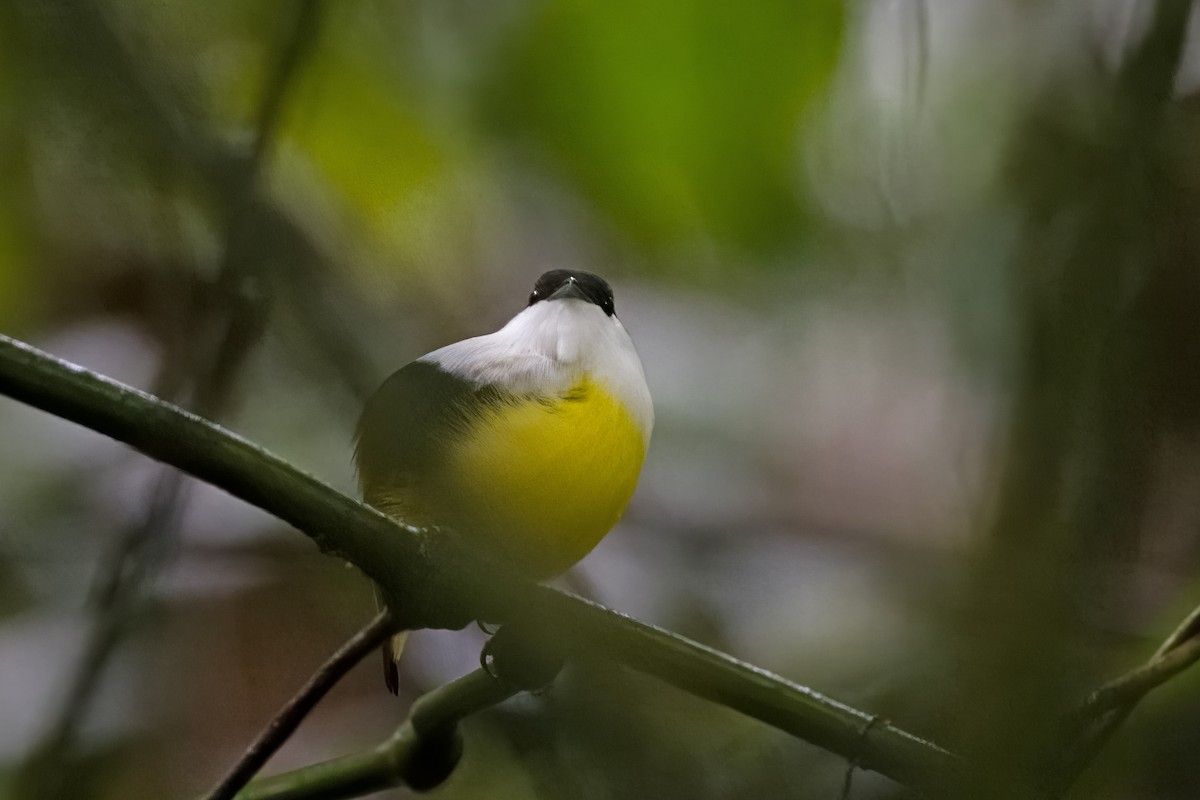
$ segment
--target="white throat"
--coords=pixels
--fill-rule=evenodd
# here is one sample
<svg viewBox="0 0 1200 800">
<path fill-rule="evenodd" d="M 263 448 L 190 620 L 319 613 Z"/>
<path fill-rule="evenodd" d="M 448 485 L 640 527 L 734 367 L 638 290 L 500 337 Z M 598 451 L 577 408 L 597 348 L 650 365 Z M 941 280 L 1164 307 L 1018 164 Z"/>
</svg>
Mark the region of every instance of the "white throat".
<svg viewBox="0 0 1200 800">
<path fill-rule="evenodd" d="M 497 332 L 461 341 L 430 353 L 419 360 L 438 364 L 443 370 L 480 386 L 494 385 L 516 394 L 551 395 L 567 391 L 585 377 L 604 384 L 627 408 L 638 424 L 648 443 L 653 425 L 653 409 L 641 364 L 631 339 L 616 316 L 608 316 L 596 305 L 576 298 L 541 301 L 524 309 Z"/>
</svg>

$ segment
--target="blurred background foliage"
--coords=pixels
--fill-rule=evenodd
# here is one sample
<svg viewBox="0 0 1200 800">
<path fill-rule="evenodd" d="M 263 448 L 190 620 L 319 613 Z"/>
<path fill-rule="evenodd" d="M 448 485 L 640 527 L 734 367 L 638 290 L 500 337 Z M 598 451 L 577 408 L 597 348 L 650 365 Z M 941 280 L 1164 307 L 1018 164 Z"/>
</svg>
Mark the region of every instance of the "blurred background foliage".
<svg viewBox="0 0 1200 800">
<path fill-rule="evenodd" d="M 360 402 L 390 370 L 447 341 L 492 330 L 516 311 L 540 271 L 562 266 L 599 271 L 616 285 L 618 311 L 642 352 L 659 420 L 640 490 L 624 522 L 568 579 L 573 588 L 861 706 L 966 754 L 1004 781 L 1061 756 L 1055 721 L 1100 682 L 1138 663 L 1199 599 L 1200 375 L 1200 149 L 1200 57 L 1188 4 L 1179 0 L 789 0 L 743 4 L 665 0 L 218 0 L 207 2 L 8 0 L 0 5 L 0 330 L 212 416 L 350 492 L 350 441 Z M 93 435 L 17 405 L 0 407 L 0 796 L 119 797 L 186 796 L 207 787 L 311 669 L 372 612 L 366 582 L 269 518 Z M 549 693 L 518 699 L 471 721 L 462 768 L 438 794 L 448 797 L 838 797 L 845 763 L 739 716 L 607 665 L 573 667 Z M 418 632 L 405 656 L 401 702 L 385 693 L 373 662 L 357 669 L 270 766 L 277 771 L 366 747 L 388 734 L 413 696 L 475 666 L 480 633 Z M 1199 788 L 1200 678 L 1185 674 L 1148 701 L 1085 778 L 1080 797 L 1193 798 Z M 860 774 L 853 797 L 902 797 L 900 786 Z"/>
</svg>

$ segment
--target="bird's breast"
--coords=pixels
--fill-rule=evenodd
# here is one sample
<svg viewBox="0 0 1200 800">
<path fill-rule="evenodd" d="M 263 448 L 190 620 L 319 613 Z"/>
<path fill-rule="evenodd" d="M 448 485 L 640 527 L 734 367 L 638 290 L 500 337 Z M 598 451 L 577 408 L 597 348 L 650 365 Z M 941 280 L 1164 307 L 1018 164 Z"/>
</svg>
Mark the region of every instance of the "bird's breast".
<svg viewBox="0 0 1200 800">
<path fill-rule="evenodd" d="M 587 376 L 565 392 L 552 397 L 515 397 L 487 407 L 458 438 L 450 449 L 436 489 L 440 510 L 468 541 L 479 537 L 540 579 L 559 573 L 587 554 L 618 521 L 634 491 L 648 445 L 632 414 L 604 384 Z"/>
</svg>

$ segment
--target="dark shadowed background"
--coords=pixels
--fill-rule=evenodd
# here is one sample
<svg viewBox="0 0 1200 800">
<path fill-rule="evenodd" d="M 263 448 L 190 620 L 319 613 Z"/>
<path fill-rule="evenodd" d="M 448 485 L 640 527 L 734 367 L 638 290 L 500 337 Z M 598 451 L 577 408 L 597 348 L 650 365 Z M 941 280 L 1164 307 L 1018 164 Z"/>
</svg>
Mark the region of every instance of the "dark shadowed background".
<svg viewBox="0 0 1200 800">
<path fill-rule="evenodd" d="M 495 329 L 517 311 L 540 271 L 567 266 L 605 275 L 644 362 L 659 419 L 639 489 L 623 522 L 567 579 L 576 590 L 840 698 L 968 755 L 1003 779 L 1014 766 L 1055 760 L 1055 721 L 1097 685 L 1139 663 L 1200 599 L 1200 44 L 1187 1 L 697 0 L 218 0 L 214 2 L 14 0 L 0 4 L 0 330 L 214 418 L 350 493 L 352 436 L 361 400 L 391 371 L 434 347 Z M 0 401 L 0 798 L 32 785 L 43 798 L 189 797 L 208 787 L 315 666 L 374 613 L 368 582 L 271 518 L 92 433 L 9 401 Z M 462 766 L 438 798 L 839 798 L 846 762 L 753 721 L 610 665 L 573 666 L 548 693 L 519 698 L 470 720 Z M 476 667 L 482 632 L 416 632 L 403 660 L 401 699 L 387 695 L 374 658 L 355 670 L 268 767 L 275 772 L 365 748 L 389 735 L 415 695 Z M 1083 779 L 1081 798 L 1195 798 L 1200 791 L 1200 675 L 1184 674 L 1147 700 Z M 901 787 L 869 773 L 855 778 L 853 798 L 902 798 Z"/>
</svg>

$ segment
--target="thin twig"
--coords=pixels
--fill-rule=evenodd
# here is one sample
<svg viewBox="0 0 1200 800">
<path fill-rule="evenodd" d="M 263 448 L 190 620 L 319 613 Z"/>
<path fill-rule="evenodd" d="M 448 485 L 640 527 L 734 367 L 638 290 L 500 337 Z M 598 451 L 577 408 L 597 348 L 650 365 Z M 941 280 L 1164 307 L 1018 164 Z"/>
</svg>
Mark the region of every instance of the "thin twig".
<svg viewBox="0 0 1200 800">
<path fill-rule="evenodd" d="M 1067 722 L 1069 745 L 1064 748 L 1065 756 L 1049 783 L 1045 796 L 1055 798 L 1065 795 L 1129 716 L 1145 695 L 1200 660 L 1200 607 L 1196 607 L 1163 642 L 1147 662 L 1094 691 Z"/>
<path fill-rule="evenodd" d="M 1141 700 L 1148 692 L 1164 683 L 1200 660 L 1200 633 L 1195 622 L 1200 615 L 1200 608 L 1196 608 L 1185 622 L 1159 649 L 1146 663 L 1099 688 L 1088 697 L 1080 711 L 1080 716 L 1092 720 L 1112 711 L 1132 706 Z M 1186 635 L 1178 635 L 1181 631 L 1186 631 Z"/>
<path fill-rule="evenodd" d="M 205 800 L 228 800 L 244 787 L 294 732 L 303 720 L 338 681 L 368 654 L 380 646 L 395 630 L 395 624 L 387 610 L 381 612 L 365 627 L 357 633 L 340 648 L 314 673 L 300 690 L 286 703 L 247 749 L 241 758 L 217 785 L 205 796 Z"/>
<path fill-rule="evenodd" d="M 299 470 L 250 442 L 170 404 L 0 335 L 0 393 L 108 435 L 212 484 L 298 527 L 325 549 L 356 565 L 384 590 L 401 627 L 458 627 L 476 618 L 527 623 L 546 648 L 562 648 L 573 656 L 617 661 L 691 693 L 737 710 L 843 757 L 857 757 L 860 764 L 923 792 L 940 794 L 962 785 L 964 765 L 955 755 L 888 723 L 877 724 L 865 739 L 860 733 L 872 715 L 680 636 L 591 603 L 529 582 L 457 541 L 450 532 L 430 533 L 399 524 Z"/>
</svg>

